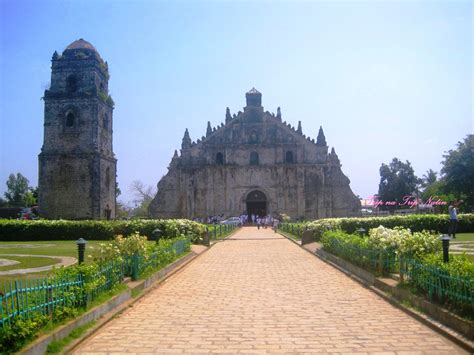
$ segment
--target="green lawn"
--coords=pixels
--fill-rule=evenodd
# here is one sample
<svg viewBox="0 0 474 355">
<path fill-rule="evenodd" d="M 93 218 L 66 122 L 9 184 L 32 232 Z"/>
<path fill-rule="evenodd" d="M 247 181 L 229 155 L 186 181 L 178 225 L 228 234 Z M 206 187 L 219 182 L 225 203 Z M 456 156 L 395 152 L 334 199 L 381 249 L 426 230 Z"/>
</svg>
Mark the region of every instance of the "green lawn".
<svg viewBox="0 0 474 355">
<path fill-rule="evenodd" d="M 77 257 L 77 246 L 75 241 L 35 241 L 33 242 L 0 242 L 0 254 L 19 254 L 40 255 L 63 256 Z M 93 255 L 98 247 L 99 243 L 106 243 L 111 241 L 94 241 L 96 240 L 87 242 L 86 249 L 86 255 Z M 35 246 L 33 247 L 26 247 L 28 246 Z"/>
<path fill-rule="evenodd" d="M 0 242 L 0 258 L 20 261 L 20 264 L 10 266 L 0 267 L 0 271 L 4 271 L 13 269 L 30 268 L 55 264 L 59 261 L 56 259 L 29 257 L 18 257 L 2 255 L 3 254 L 17 254 L 40 255 L 63 256 L 78 257 L 77 246 L 74 241 L 34 241 L 30 242 Z M 22 279 L 33 279 L 46 277 L 51 271 L 43 271 L 45 272 L 36 273 L 9 275 L 0 275 L 0 284 L 10 281 Z M 106 243 L 111 241 L 89 241 L 86 246 L 85 263 L 89 262 L 87 256 L 96 254 L 100 243 Z"/>
<path fill-rule="evenodd" d="M 10 260 L 14 260 L 20 262 L 17 264 L 4 266 L 0 266 L 0 271 L 4 271 L 21 269 L 28 268 L 33 268 L 51 265 L 56 264 L 61 261 L 60 259 L 52 258 L 36 257 L 30 256 L 17 256 L 1 255 L 0 253 L 0 258 L 2 258 Z"/>
<path fill-rule="evenodd" d="M 474 241 L 474 233 L 459 233 L 461 234 L 456 234 L 455 242 L 456 241 Z"/>
<path fill-rule="evenodd" d="M 21 261 L 21 264 L 9 266 L 0 267 L 0 271 L 4 271 L 13 269 L 30 268 L 55 264 L 59 261 L 53 259 L 29 257 L 17 257 L 2 255 L 5 254 L 18 254 L 39 255 L 62 256 L 78 257 L 77 246 L 75 241 L 31 241 L 29 242 L 0 242 L 0 258 Z M 22 279 L 33 279 L 46 277 L 51 271 L 43 271 L 45 272 L 36 273 L 9 275 L 0 275 L 0 285 L 5 282 Z M 86 246 L 85 259 L 86 263 L 90 262 L 88 255 L 95 256 L 98 252 L 99 243 L 109 243 L 111 240 L 101 241 L 93 240 L 95 241 L 88 241 Z M 152 240 L 148 243 L 154 243 Z"/>
</svg>

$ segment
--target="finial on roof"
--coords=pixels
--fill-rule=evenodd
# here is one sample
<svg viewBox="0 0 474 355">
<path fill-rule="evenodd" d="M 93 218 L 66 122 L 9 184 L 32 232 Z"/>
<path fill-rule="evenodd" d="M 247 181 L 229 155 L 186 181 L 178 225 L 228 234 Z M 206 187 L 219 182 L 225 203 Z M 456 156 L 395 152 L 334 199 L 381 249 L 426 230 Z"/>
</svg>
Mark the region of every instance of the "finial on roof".
<svg viewBox="0 0 474 355">
<path fill-rule="evenodd" d="M 301 121 L 298 121 L 298 125 L 297 132 L 300 134 L 302 134 L 302 126 Z"/>
<path fill-rule="evenodd" d="M 178 158 L 178 152 L 176 149 L 174 152 L 173 159 Z"/>
<path fill-rule="evenodd" d="M 280 120 L 280 122 L 282 118 L 281 115 L 281 110 L 279 106 L 277 109 L 277 111 L 276 118 Z"/>
<path fill-rule="evenodd" d="M 54 51 L 52 58 L 53 60 L 57 60 L 59 57 L 58 53 L 56 52 L 58 51 Z"/>
<path fill-rule="evenodd" d="M 186 149 L 191 147 L 191 141 L 188 129 L 186 128 L 183 139 L 182 140 L 182 146 L 181 144 L 182 149 Z"/>
<path fill-rule="evenodd" d="M 207 126 L 206 136 L 209 136 L 212 132 L 212 128 L 210 122 L 211 121 L 208 121 Z"/>
<path fill-rule="evenodd" d="M 321 125 L 320 127 L 317 138 L 316 145 L 321 146 L 327 146 L 327 145 L 324 133 Z"/>
<path fill-rule="evenodd" d="M 339 159 L 335 151 L 334 147 L 333 146 L 329 155 L 329 160 L 337 164 L 341 164 L 340 163 Z"/>
<path fill-rule="evenodd" d="M 231 116 L 229 107 L 226 108 L 226 114 L 225 119 L 226 125 L 232 118 L 232 116 Z"/>
</svg>

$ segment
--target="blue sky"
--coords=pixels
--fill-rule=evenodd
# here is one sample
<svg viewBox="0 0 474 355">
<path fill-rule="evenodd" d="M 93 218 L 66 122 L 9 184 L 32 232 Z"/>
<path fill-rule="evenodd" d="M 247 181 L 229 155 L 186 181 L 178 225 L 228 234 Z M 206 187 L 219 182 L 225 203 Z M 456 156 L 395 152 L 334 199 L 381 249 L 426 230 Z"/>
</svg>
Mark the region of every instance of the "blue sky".
<svg viewBox="0 0 474 355">
<path fill-rule="evenodd" d="M 229 106 L 233 114 L 245 105 L 245 92 L 254 87 L 263 93 L 263 105 L 270 113 L 281 107 L 283 119 L 294 125 L 301 119 L 304 133 L 314 138 L 322 124 L 329 145 L 335 147 L 354 193 L 366 197 L 378 192 L 379 166 L 395 157 L 410 161 L 420 178 L 428 169 L 440 170 L 443 153 L 474 130 L 473 101 L 473 4 L 469 1 L 349 1 L 345 2 L 219 1 L 41 1 L 0 0 L 0 193 L 4 192 L 8 174 L 20 172 L 37 185 L 37 159 L 43 140 L 43 103 L 40 99 L 50 80 L 50 59 L 55 50 L 60 52 L 73 41 L 81 37 L 92 43 L 109 64 L 111 76 L 109 87 L 116 104 L 114 112 L 114 148 L 118 161 L 118 181 L 123 193 L 119 199 L 129 201 L 133 197 L 128 188 L 134 179 L 154 186 L 164 174 L 175 149 L 179 149 L 185 128 L 189 128 L 193 141 L 205 134 L 207 121 L 215 125 L 225 120 L 225 108 Z"/>
</svg>

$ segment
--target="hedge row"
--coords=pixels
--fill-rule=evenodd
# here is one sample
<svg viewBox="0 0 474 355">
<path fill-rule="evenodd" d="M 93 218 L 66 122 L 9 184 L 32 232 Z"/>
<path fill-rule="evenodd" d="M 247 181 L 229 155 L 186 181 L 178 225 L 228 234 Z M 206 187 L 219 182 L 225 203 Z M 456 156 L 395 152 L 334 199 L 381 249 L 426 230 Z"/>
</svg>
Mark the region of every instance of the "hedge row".
<svg viewBox="0 0 474 355">
<path fill-rule="evenodd" d="M 376 228 L 381 225 L 388 228 L 393 228 L 397 226 L 408 228 L 413 232 L 424 231 L 422 230 L 432 231 L 436 233 L 447 233 L 449 225 L 449 215 L 430 215 L 424 214 L 422 215 L 390 216 L 384 217 L 354 218 L 334 218 L 322 219 L 306 223 L 305 227 L 312 232 L 315 239 L 319 240 L 324 232 L 328 230 L 341 230 L 348 233 L 355 233 L 358 229 L 363 228 L 368 232 L 369 229 Z M 474 215 L 470 214 L 458 215 L 459 220 L 457 233 L 474 232 Z"/>
<path fill-rule="evenodd" d="M 104 221 L 94 220 L 78 221 L 56 220 L 0 220 L 0 241 L 19 241 L 64 240 L 75 240 L 81 238 L 88 240 L 108 240 L 119 234 L 126 236 L 134 232 L 138 232 L 142 235 L 144 235 L 151 239 L 153 230 L 158 229 L 162 231 L 162 238 L 167 239 L 176 237 L 182 234 L 189 236 L 193 242 L 204 235 L 205 231 L 205 226 L 199 223 L 183 219 L 175 219 L 173 220 L 148 220 Z"/>
</svg>

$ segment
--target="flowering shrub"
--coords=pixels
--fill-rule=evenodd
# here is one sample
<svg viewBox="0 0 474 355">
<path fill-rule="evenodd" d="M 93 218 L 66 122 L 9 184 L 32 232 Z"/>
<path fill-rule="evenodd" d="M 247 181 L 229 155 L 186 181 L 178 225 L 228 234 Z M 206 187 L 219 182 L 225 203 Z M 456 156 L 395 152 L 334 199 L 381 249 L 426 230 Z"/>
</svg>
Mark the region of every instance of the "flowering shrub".
<svg viewBox="0 0 474 355">
<path fill-rule="evenodd" d="M 102 265 L 111 261 L 115 261 L 120 262 L 124 260 L 124 258 L 130 257 L 135 254 L 142 256 L 146 259 L 150 253 L 146 236 L 141 236 L 137 231 L 126 238 L 121 235 L 116 235 L 113 241 L 99 244 L 98 255 L 93 259 L 97 264 Z"/>
<path fill-rule="evenodd" d="M 437 235 L 430 233 L 426 231 L 411 233 L 410 229 L 396 227 L 392 229 L 381 226 L 371 229 L 369 232 L 368 243 L 370 247 L 381 249 L 394 249 L 397 254 L 419 257 L 426 254 L 435 252 L 441 249 L 441 244 Z"/>
<path fill-rule="evenodd" d="M 312 231 L 315 240 L 320 240 L 324 232 L 328 230 L 341 230 L 348 233 L 355 233 L 359 228 L 363 228 L 367 231 L 382 225 L 389 228 L 393 228 L 398 226 L 409 229 L 413 232 L 420 232 L 425 230 L 434 231 L 438 233 L 447 233 L 449 224 L 449 216 L 444 213 L 439 215 L 415 215 L 360 218 L 329 218 L 312 221 L 306 224 L 308 230 Z M 464 214 L 459 214 L 458 233 L 470 232 L 474 232 L 474 215 Z"/>
<path fill-rule="evenodd" d="M 326 218 L 328 219 L 323 219 L 310 222 L 306 223 L 307 230 L 313 231 L 313 235 L 316 241 L 320 240 L 323 235 L 326 231 L 335 230 L 341 230 L 340 223 L 341 223 L 341 219 L 335 218 Z"/>
</svg>

